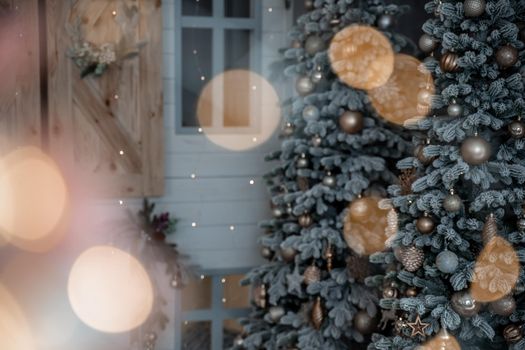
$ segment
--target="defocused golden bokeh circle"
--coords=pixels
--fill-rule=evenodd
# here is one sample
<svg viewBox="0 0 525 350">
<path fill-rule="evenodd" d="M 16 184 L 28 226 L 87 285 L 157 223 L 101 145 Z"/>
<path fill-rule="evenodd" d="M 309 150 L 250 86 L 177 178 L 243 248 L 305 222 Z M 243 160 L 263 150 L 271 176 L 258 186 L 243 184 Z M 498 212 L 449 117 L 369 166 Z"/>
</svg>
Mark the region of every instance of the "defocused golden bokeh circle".
<svg viewBox="0 0 525 350">
<path fill-rule="evenodd" d="M 349 247 L 355 252 L 360 255 L 367 255 L 384 250 L 387 238 L 387 216 L 389 211 L 381 208 L 379 205 L 381 199 L 373 197 L 363 197 L 355 200 L 350 204 L 345 217 L 344 226 L 344 238 Z"/>
<path fill-rule="evenodd" d="M 435 92 L 435 88 L 431 74 L 420 61 L 411 56 L 403 54 L 396 54 L 394 68 L 393 72 L 388 81 L 384 85 L 368 91 L 369 97 L 372 104 L 379 115 L 386 120 L 399 125 L 403 125 L 407 122 L 414 122 L 426 116 L 431 110 L 432 97 Z"/>
<path fill-rule="evenodd" d="M 379 31 L 369 26 L 359 25 L 352 25 L 343 29 L 336 34 L 331 42 L 329 50 L 329 56 L 333 70 L 338 76 L 340 80 L 352 87 L 360 89 L 368 90 L 380 87 L 386 83 L 390 77 L 394 69 L 394 53 L 389 40 Z"/>
<path fill-rule="evenodd" d="M 0 229 L 7 240 L 20 248 L 32 251 L 42 251 L 47 249 L 58 240 L 59 229 L 64 219 L 68 203 L 68 192 L 65 181 L 58 167 L 54 161 L 39 149 L 35 147 L 23 147 L 8 154 L 2 161 L 2 169 L 0 175 Z"/>
<path fill-rule="evenodd" d="M 510 243 L 498 236 L 491 239 L 486 245 L 480 254 L 476 262 L 474 269 L 474 277 L 471 286 L 471 294 L 476 301 L 481 302 L 490 302 L 498 300 L 511 293 L 515 286 L 518 280 L 520 272 L 520 263 L 516 252 Z"/>
<path fill-rule="evenodd" d="M 70 272 L 68 284 L 68 294 L 71 305 L 75 313 L 85 324 L 99 331 L 110 333 L 120 333 L 134 329 L 144 323 L 149 316 L 153 306 L 154 295 L 151 281 L 146 271 L 139 261 L 129 254 L 113 247 L 105 246 L 98 246 L 89 249 L 80 255 L 74 264 Z"/>
<path fill-rule="evenodd" d="M 11 350 L 36 350 L 33 341 L 31 332 L 27 321 L 19 305 L 7 289 L 0 283 L 0 349 Z"/>
<path fill-rule="evenodd" d="M 281 110 L 279 96 L 271 84 L 263 76 L 247 70 L 230 70 L 216 76 L 206 84 L 202 91 L 197 104 L 197 115 L 200 128 L 209 140 L 215 144 L 229 150 L 240 151 L 251 149 L 260 145 L 269 139 L 280 124 Z"/>
<path fill-rule="evenodd" d="M 416 348 L 422 350 L 461 350 L 461 347 L 455 337 L 449 333 L 446 329 L 442 329 L 436 336 L 425 343 L 421 346 Z"/>
</svg>

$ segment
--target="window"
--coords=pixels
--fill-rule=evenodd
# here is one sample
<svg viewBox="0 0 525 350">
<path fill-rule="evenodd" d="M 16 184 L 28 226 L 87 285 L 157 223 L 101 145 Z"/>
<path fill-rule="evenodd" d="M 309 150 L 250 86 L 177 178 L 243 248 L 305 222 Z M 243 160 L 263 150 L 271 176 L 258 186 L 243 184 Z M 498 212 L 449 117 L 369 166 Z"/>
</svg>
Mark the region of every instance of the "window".
<svg viewBox="0 0 525 350">
<path fill-rule="evenodd" d="M 176 36 L 175 50 L 176 54 L 175 70 L 176 88 L 176 128 L 178 133 L 195 133 L 201 128 L 206 128 L 206 132 L 221 133 L 235 133 L 252 131 L 259 126 L 251 120 L 248 103 L 241 105 L 229 102 L 242 100 L 243 93 L 249 92 L 250 81 L 228 78 L 228 76 L 220 77 L 221 73 L 231 70 L 244 70 L 259 73 L 261 64 L 261 18 L 262 2 L 258 0 L 184 0 L 175 2 L 176 12 L 175 32 Z M 213 88 L 204 90 L 215 77 Z"/>
</svg>

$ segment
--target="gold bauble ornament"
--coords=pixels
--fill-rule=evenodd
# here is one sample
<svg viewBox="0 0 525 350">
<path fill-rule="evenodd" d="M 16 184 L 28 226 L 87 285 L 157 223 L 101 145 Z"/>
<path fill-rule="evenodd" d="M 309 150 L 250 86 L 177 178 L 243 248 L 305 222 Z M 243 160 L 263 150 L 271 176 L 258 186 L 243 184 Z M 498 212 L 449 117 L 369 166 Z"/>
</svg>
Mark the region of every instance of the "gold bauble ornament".
<svg viewBox="0 0 525 350">
<path fill-rule="evenodd" d="M 298 218 L 298 222 L 301 227 L 306 228 L 312 225 L 313 221 L 311 215 L 305 213 Z"/>
<path fill-rule="evenodd" d="M 523 331 L 521 327 L 517 325 L 513 324 L 506 326 L 503 331 L 503 335 L 505 339 L 508 343 L 515 343 L 519 341 L 523 338 Z"/>
<path fill-rule="evenodd" d="M 440 60 L 440 66 L 443 72 L 450 72 L 450 73 L 458 71 L 459 69 L 458 61 L 459 57 L 456 53 L 448 52 L 444 54 L 443 55 Z"/>
<path fill-rule="evenodd" d="M 333 71 L 337 74 L 341 81 L 355 88 L 367 90 L 373 89 L 384 85 L 390 77 L 394 68 L 394 55 L 392 47 L 389 40 L 379 31 L 369 26 L 359 25 L 351 25 L 338 32 L 334 37 L 330 45 L 329 51 L 329 55 Z"/>
<path fill-rule="evenodd" d="M 379 203 L 380 199 L 372 197 L 363 197 L 355 200 L 351 203 L 346 215 L 344 225 L 344 238 L 349 247 L 359 255 L 367 255 L 384 250 L 387 237 L 386 230 L 388 226 L 387 217 L 389 211 L 379 207 Z"/>
</svg>

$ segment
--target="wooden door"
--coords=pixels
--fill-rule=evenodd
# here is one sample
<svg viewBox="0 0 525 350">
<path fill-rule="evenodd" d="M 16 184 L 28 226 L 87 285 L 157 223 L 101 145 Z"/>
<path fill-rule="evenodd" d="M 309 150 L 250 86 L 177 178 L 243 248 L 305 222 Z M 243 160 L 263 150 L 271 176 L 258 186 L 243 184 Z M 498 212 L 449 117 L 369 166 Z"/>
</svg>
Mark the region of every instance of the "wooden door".
<svg viewBox="0 0 525 350">
<path fill-rule="evenodd" d="M 158 196 L 163 194 L 164 178 L 162 102 L 162 17 L 160 0 L 47 0 L 49 113 L 49 140 L 51 153 L 65 168 L 92 180 L 92 184 L 104 195 L 123 197 L 146 196 Z M 79 20 L 86 40 L 96 45 L 107 43 L 116 43 L 123 34 L 122 22 L 118 20 L 120 12 L 133 7 L 138 8 L 138 24 L 131 30 L 137 42 L 144 41 L 145 45 L 140 49 L 138 57 L 115 63 L 100 77 L 90 76 L 81 78 L 79 69 L 67 55 L 71 42 L 71 34 L 66 28 L 66 24 Z"/>
</svg>

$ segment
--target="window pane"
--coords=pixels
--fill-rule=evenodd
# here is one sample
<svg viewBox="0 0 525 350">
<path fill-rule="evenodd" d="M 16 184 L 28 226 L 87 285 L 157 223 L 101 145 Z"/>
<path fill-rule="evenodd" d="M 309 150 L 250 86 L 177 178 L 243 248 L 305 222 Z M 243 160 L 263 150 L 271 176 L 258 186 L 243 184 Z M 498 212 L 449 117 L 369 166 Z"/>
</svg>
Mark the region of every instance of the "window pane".
<svg viewBox="0 0 525 350">
<path fill-rule="evenodd" d="M 223 299 L 224 297 L 224 308 L 231 309 L 248 308 L 250 305 L 250 290 L 249 286 L 241 286 L 240 281 L 246 276 L 242 275 L 229 275 L 224 278 Z"/>
<path fill-rule="evenodd" d="M 199 322 L 185 322 L 183 326 L 182 335 L 182 350 L 209 350 L 211 347 L 211 321 L 201 321 Z"/>
<path fill-rule="evenodd" d="M 212 16 L 213 12 L 213 0 L 183 0 L 182 7 L 182 12 L 183 16 Z"/>
<path fill-rule="evenodd" d="M 211 126 L 211 118 L 201 118 L 200 124 L 196 114 L 196 107 L 201 91 L 210 78 L 212 73 L 212 30 L 199 28 L 183 28 L 182 33 L 182 127 Z"/>
<path fill-rule="evenodd" d="M 210 309 L 212 304 L 212 278 L 208 277 L 203 278 L 205 279 L 198 278 L 193 280 L 186 286 L 182 290 L 181 301 L 182 307 L 182 311 L 200 310 L 205 309 Z"/>
<path fill-rule="evenodd" d="M 224 112 L 223 127 L 246 127 L 250 126 L 250 106 L 251 99 L 250 80 L 248 74 L 241 75 L 238 74 L 234 75 L 226 75 L 224 81 Z M 250 70 L 250 46 L 251 30 L 225 30 L 225 70 L 239 69 Z"/>
<path fill-rule="evenodd" d="M 246 18 L 251 17 L 251 0 L 225 0 L 225 5 L 224 12 L 226 17 L 241 17 Z"/>
</svg>

